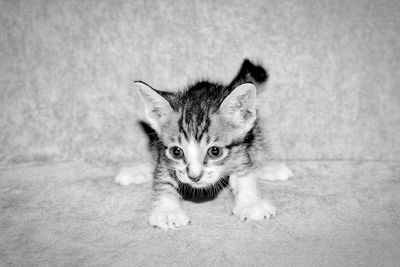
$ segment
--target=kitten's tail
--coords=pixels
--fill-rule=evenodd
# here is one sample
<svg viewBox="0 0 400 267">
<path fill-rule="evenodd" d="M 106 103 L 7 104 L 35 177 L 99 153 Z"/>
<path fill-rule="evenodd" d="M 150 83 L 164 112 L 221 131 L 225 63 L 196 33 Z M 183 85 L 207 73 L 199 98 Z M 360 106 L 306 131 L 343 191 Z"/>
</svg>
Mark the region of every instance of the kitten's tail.
<svg viewBox="0 0 400 267">
<path fill-rule="evenodd" d="M 262 91 L 263 88 L 262 84 L 266 82 L 268 78 L 268 74 L 266 70 L 260 65 L 256 65 L 252 63 L 249 59 L 245 59 L 243 62 L 241 67 L 238 73 L 232 81 L 230 85 L 231 88 L 235 88 L 240 85 L 244 83 L 248 83 L 249 82 L 254 84 L 257 88 L 258 92 Z"/>
</svg>

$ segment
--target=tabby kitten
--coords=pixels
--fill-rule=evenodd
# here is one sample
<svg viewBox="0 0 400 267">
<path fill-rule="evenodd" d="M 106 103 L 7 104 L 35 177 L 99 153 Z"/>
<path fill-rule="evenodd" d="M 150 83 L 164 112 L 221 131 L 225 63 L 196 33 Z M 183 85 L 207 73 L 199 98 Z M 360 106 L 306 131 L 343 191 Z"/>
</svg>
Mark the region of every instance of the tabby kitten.
<svg viewBox="0 0 400 267">
<path fill-rule="evenodd" d="M 256 102 L 256 92 L 267 79 L 268 75 L 264 68 L 253 64 L 246 59 L 237 75 L 229 85 L 225 85 L 204 81 L 189 86 L 186 90 L 172 93 L 157 90 L 142 82 L 135 82 L 138 88 L 144 104 L 146 116 L 150 125 L 155 131 L 155 141 L 151 143 L 157 154 L 153 181 L 154 197 L 153 209 L 149 221 L 150 225 L 166 229 L 170 229 L 186 225 L 191 221 L 180 206 L 180 200 L 190 198 L 195 194 L 205 197 L 214 197 L 215 193 L 228 184 L 232 189 L 235 199 L 235 206 L 232 212 L 242 220 L 261 220 L 265 218 L 273 218 L 276 214 L 276 208 L 258 196 L 256 178 L 260 173 L 260 167 L 266 165 L 265 156 L 265 146 L 260 128 L 257 123 Z M 283 180 L 288 178 L 286 174 Z"/>
</svg>

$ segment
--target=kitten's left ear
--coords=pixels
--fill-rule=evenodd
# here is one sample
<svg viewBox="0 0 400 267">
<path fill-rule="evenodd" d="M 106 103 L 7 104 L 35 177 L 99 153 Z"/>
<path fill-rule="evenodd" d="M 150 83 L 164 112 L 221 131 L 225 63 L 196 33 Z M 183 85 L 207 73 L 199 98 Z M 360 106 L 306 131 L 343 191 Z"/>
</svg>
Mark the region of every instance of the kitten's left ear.
<svg viewBox="0 0 400 267">
<path fill-rule="evenodd" d="M 143 102 L 147 119 L 150 124 L 156 132 L 160 133 L 161 128 L 163 124 L 165 124 L 169 116 L 173 111 L 168 101 L 163 97 L 155 90 L 148 85 L 140 81 L 136 81 L 135 84 L 139 90 L 139 94 Z"/>
<path fill-rule="evenodd" d="M 236 128 L 243 128 L 243 130 L 249 130 L 253 125 L 256 118 L 256 88 L 253 84 L 249 83 L 245 83 L 235 88 L 225 99 L 222 103 L 219 109 L 219 112 L 223 117 L 226 120 L 233 126 Z"/>
</svg>

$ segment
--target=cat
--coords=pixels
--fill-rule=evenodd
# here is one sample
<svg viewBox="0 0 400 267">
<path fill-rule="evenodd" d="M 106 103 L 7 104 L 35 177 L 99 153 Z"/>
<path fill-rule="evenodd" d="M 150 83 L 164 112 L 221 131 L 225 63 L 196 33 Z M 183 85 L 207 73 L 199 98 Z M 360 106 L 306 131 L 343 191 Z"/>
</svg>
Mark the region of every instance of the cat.
<svg viewBox="0 0 400 267">
<path fill-rule="evenodd" d="M 242 220 L 259 220 L 275 217 L 277 209 L 267 201 L 260 197 L 257 187 L 257 177 L 272 180 L 286 180 L 294 175 L 285 165 L 268 165 L 267 146 L 261 129 L 257 120 L 256 102 L 257 91 L 261 91 L 268 78 L 268 72 L 260 65 L 256 65 L 246 58 L 239 71 L 230 84 L 225 85 L 208 81 L 201 81 L 189 86 L 185 90 L 174 92 L 158 91 L 142 81 L 135 82 L 144 106 L 146 117 L 150 127 L 146 130 L 151 133 L 151 148 L 154 152 L 156 164 L 153 174 L 153 186 L 154 196 L 153 207 L 149 220 L 150 225 L 164 229 L 172 229 L 190 224 L 190 219 L 181 208 L 180 201 L 184 199 L 196 199 L 192 196 L 212 198 L 224 187 L 229 186 L 232 190 L 235 200 L 235 205 L 232 212 Z M 123 169 L 116 178 L 117 182 L 123 185 L 148 181 L 149 168 L 137 168 Z"/>
</svg>

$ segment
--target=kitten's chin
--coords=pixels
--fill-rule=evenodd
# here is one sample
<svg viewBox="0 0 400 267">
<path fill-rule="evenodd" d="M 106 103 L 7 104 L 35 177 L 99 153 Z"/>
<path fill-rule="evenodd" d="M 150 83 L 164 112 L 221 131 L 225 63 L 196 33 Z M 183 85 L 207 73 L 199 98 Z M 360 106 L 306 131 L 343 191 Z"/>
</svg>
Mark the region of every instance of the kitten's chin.
<svg viewBox="0 0 400 267">
<path fill-rule="evenodd" d="M 194 188 L 199 189 L 205 188 L 210 186 L 210 184 L 208 183 L 200 183 L 202 182 L 194 183 L 195 182 L 189 184 L 189 185 Z"/>
<path fill-rule="evenodd" d="M 212 187 L 213 187 L 217 184 L 219 180 L 215 181 L 209 181 L 211 180 L 205 181 L 200 180 L 199 182 L 192 182 L 188 183 L 190 186 L 196 189 L 206 189 Z"/>
</svg>

